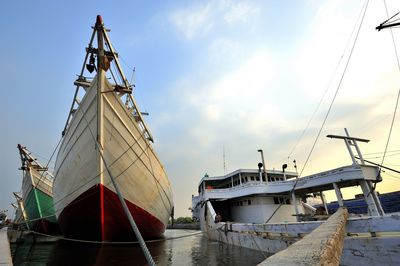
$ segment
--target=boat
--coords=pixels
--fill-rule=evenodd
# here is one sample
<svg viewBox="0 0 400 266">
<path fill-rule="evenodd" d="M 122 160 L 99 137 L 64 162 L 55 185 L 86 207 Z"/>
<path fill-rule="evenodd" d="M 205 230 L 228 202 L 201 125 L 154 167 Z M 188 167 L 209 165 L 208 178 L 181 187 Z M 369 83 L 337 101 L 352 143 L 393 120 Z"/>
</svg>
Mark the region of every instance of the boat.
<svg viewBox="0 0 400 266">
<path fill-rule="evenodd" d="M 259 169 L 240 169 L 222 176 L 204 176 L 200 181 L 198 188 L 198 195 L 192 197 L 192 214 L 199 222 L 204 235 L 212 240 L 254 249 L 270 254 L 276 253 L 286 248 L 322 224 L 330 216 L 324 191 L 335 190 L 338 206 L 345 206 L 341 192 L 341 188 L 360 186 L 363 192 L 363 197 L 367 205 L 368 214 L 350 214 L 347 223 L 343 250 L 340 265 L 357 265 L 367 263 L 371 265 L 400 265 L 399 249 L 400 243 L 400 213 L 385 213 L 373 185 L 382 181 L 379 167 L 366 164 L 359 148 L 357 142 L 369 142 L 365 139 L 350 137 L 346 131 L 346 136 L 327 135 L 332 138 L 344 139 L 352 160 L 352 164 L 307 176 L 299 177 L 297 173 L 284 171 L 288 165 L 283 165 L 282 170 L 266 170 L 263 163 L 259 163 Z M 306 202 L 307 198 L 319 197 L 322 204 L 317 208 Z M 355 154 L 352 149 L 356 149 Z"/>
<path fill-rule="evenodd" d="M 16 202 L 11 204 L 15 211 L 14 216 L 13 222 L 13 226 L 15 229 L 26 230 L 27 230 L 27 222 L 26 222 L 28 219 L 24 208 L 23 201 L 21 195 L 17 192 L 13 192 L 13 194 L 16 200 Z"/>
<path fill-rule="evenodd" d="M 42 166 L 37 159 L 33 157 L 30 151 L 25 147 L 18 143 L 17 147 L 19 151 L 21 162 L 20 170 L 22 170 L 23 176 L 22 182 L 21 195 L 13 193 L 17 200 L 19 212 L 23 216 L 16 217 L 20 225 L 25 225 L 30 230 L 42 233 L 50 234 L 58 232 L 59 230 L 56 220 L 53 202 L 53 175 L 48 171 L 48 167 Z"/>
<path fill-rule="evenodd" d="M 6 226 L 7 220 L 7 213 L 6 215 L 7 210 L 3 210 L 1 211 L 0 212 L 0 230 L 5 224 Z"/>
<path fill-rule="evenodd" d="M 136 239 L 118 196 L 119 190 L 143 238 L 148 239 L 161 237 L 166 227 L 173 208 L 172 188 L 164 167 L 152 146 L 153 138 L 147 126 L 132 94 L 134 85 L 128 83 L 119 62 L 119 55 L 114 50 L 101 17 L 97 16 L 81 71 L 74 83 L 76 88 L 74 97 L 62 136 L 55 164 L 54 198 L 56 215 L 64 236 L 71 238 L 98 241 L 131 241 Z M 97 48 L 95 46 L 95 36 L 97 40 Z M 93 74 L 92 77 L 83 76 Z"/>
<path fill-rule="evenodd" d="M 383 209 L 385 213 L 400 212 L 400 191 L 394 191 L 396 192 L 382 193 L 383 194 L 377 193 Z M 344 205 L 350 213 L 359 214 L 368 214 L 368 206 L 366 203 L 362 194 L 357 194 L 354 199 L 350 199 L 344 200 Z M 337 201 L 331 202 L 327 204 L 329 214 L 335 213 L 339 207 L 339 205 Z M 317 204 L 313 207 L 323 207 L 319 204 Z"/>
</svg>

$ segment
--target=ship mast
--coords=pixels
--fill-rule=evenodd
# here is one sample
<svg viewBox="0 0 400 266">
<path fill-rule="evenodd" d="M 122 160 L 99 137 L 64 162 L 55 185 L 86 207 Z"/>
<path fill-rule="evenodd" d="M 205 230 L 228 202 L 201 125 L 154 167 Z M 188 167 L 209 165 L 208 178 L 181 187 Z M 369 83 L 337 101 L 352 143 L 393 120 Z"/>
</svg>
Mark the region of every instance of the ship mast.
<svg viewBox="0 0 400 266">
<path fill-rule="evenodd" d="M 97 135 L 96 139 L 98 143 L 98 147 L 99 151 L 98 155 L 99 167 L 99 176 L 101 186 L 104 182 L 104 167 L 102 158 L 104 145 L 103 140 L 103 123 L 104 125 L 103 116 L 104 111 L 103 104 L 103 98 L 102 94 L 104 90 L 104 84 L 106 65 L 106 61 L 108 61 L 105 56 L 104 50 L 103 35 L 103 30 L 104 25 L 102 19 L 100 15 L 98 15 L 96 20 L 95 29 L 97 32 L 98 54 L 97 63 Z M 103 203 L 103 201 L 100 202 Z"/>
<path fill-rule="evenodd" d="M 132 88 L 134 85 L 129 84 L 122 70 L 118 57 L 118 53 L 115 52 L 107 33 L 108 29 L 105 28 L 101 16 L 97 16 L 96 23 L 93 28 L 93 32 L 87 48 L 85 57 L 82 68 L 77 80 L 74 83 L 76 86 L 74 97 L 66 123 L 61 135 L 64 136 L 68 130 L 69 123 L 70 123 L 74 114 L 79 107 L 80 101 L 78 98 L 78 92 L 81 87 L 85 89 L 85 90 L 90 87 L 90 82 L 83 75 L 86 66 L 87 70 L 91 73 L 95 70 L 97 71 L 97 83 L 101 88 L 98 87 L 98 92 L 104 92 L 104 85 L 106 77 L 106 72 L 110 71 L 111 75 L 115 82 L 115 85 L 112 85 L 113 91 L 115 93 L 120 97 L 126 95 L 125 107 L 135 120 L 141 129 L 142 133 L 147 140 L 153 142 L 153 138 L 143 118 L 144 113 L 141 113 L 135 100 L 132 95 Z M 116 70 L 121 80 L 121 84 L 118 84 L 116 77 L 110 67 L 112 61 L 115 64 Z M 92 45 L 95 33 L 97 36 L 98 48 L 94 48 Z M 97 132 L 97 139 L 100 145 L 101 141 L 101 132 Z M 97 70 L 94 64 L 94 55 L 97 55 Z M 102 121 L 96 121 L 100 125 Z M 101 103 L 98 103 L 98 108 L 100 107 Z M 85 63 L 89 60 L 89 64 Z"/>
</svg>

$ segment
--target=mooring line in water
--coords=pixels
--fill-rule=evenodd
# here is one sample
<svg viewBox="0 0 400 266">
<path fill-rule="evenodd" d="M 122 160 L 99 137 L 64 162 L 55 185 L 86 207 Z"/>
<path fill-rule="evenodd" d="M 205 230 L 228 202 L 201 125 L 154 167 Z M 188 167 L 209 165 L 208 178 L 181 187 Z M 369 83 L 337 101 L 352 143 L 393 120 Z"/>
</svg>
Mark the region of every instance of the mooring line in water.
<svg viewBox="0 0 400 266">
<path fill-rule="evenodd" d="M 37 235 L 48 237 L 56 238 L 58 240 L 63 240 L 67 241 L 84 243 L 95 244 L 111 244 L 122 245 L 127 244 L 125 245 L 134 244 L 139 244 L 139 241 L 122 242 L 118 241 L 95 241 L 79 239 L 67 238 L 59 236 L 51 235 L 38 232 L 30 230 L 27 230 L 27 232 Z M 200 232 L 197 232 L 181 236 L 165 238 L 150 240 L 144 241 L 147 243 L 152 243 L 166 241 L 179 239 L 194 236 L 202 233 L 202 231 L 198 231 Z"/>
</svg>

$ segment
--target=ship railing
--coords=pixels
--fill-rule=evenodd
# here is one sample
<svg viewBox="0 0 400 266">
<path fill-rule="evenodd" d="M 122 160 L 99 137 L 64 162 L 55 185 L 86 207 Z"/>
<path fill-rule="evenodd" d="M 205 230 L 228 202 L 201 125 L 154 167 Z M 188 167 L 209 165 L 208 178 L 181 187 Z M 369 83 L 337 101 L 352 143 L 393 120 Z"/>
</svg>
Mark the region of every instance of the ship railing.
<svg viewBox="0 0 400 266">
<path fill-rule="evenodd" d="M 207 188 L 204 190 L 208 193 L 212 193 L 214 192 L 216 193 L 233 191 L 240 190 L 247 187 L 260 187 L 267 186 L 268 184 L 267 182 L 253 181 L 249 181 L 245 183 L 243 183 L 240 185 L 235 186 L 227 188 Z"/>
<path fill-rule="evenodd" d="M 293 184 L 294 180 L 293 178 L 292 180 L 282 181 L 283 180 L 266 182 L 262 181 L 248 181 L 232 187 L 226 188 L 214 188 L 210 189 L 206 188 L 206 192 L 210 193 L 215 192 L 215 193 L 231 191 L 248 187 L 261 186 L 267 186 L 271 184 L 280 185 Z M 298 185 L 305 183 L 309 180 L 315 179 L 322 178 L 334 175 L 348 173 L 356 171 L 362 171 L 359 166 L 349 165 L 351 166 L 346 166 L 319 173 L 301 178 L 298 180 Z"/>
</svg>

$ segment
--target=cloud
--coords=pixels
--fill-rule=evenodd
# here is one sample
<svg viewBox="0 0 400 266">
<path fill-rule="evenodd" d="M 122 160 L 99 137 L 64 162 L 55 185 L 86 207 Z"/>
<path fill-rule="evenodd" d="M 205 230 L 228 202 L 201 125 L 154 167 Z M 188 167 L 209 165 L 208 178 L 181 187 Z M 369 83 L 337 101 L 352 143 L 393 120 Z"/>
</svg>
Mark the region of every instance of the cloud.
<svg viewBox="0 0 400 266">
<path fill-rule="evenodd" d="M 169 88 L 167 104 L 174 106 L 173 114 L 162 116 L 155 123 L 161 137 L 158 143 L 161 158 L 165 161 L 175 189 L 180 195 L 189 198 L 203 174 L 218 175 L 223 174 L 222 146 L 225 146 L 227 172 L 246 167 L 255 168 L 260 156 L 256 150 L 263 147 L 268 167 L 278 169 L 283 162 L 293 170 L 293 159 L 297 159 L 299 171 L 303 167 L 337 86 L 349 48 L 345 52 L 344 58 L 322 105 L 291 157 L 287 158 L 311 116 L 342 54 L 362 7 L 362 2 L 329 2 L 310 1 L 307 5 L 318 7 L 305 23 L 308 27 L 301 27 L 299 37 L 291 43 L 290 47 L 284 47 L 268 39 L 255 43 L 254 38 L 266 33 L 249 34 L 249 38 L 240 38 L 235 34 L 226 34 L 221 29 L 232 30 L 242 23 L 249 23 L 249 29 L 257 23 L 249 20 L 260 13 L 260 9 L 253 5 L 248 6 L 220 0 L 184 10 L 205 14 L 213 22 L 197 20 L 201 26 L 196 26 L 190 35 L 184 35 L 184 30 L 174 26 L 188 41 L 203 37 L 201 53 L 205 55 L 200 64 L 196 61 L 191 64 L 201 66 L 186 72 Z M 331 114 L 305 169 L 304 175 L 326 170 L 352 163 L 343 142 L 324 138 L 328 134 L 344 134 L 343 128 L 347 127 L 353 136 L 371 139 L 371 143 L 359 145 L 364 153 L 382 150 L 385 144 L 393 108 L 396 86 L 400 81 L 396 71 L 389 33 L 375 33 L 373 20 L 368 12 L 357 45 Z M 393 136 L 397 136 L 400 130 L 397 126 L 392 136 L 391 148 L 400 144 Z M 281 32 L 267 32 L 275 42 Z M 376 10 L 378 6 L 370 6 L 368 10 Z M 386 47 L 384 52 L 379 47 Z M 169 113 L 166 105 L 164 111 Z"/>
<path fill-rule="evenodd" d="M 211 29 L 213 25 L 212 14 L 212 8 L 210 4 L 200 5 L 196 7 L 185 8 L 179 9 L 173 12 L 170 17 L 172 22 L 181 34 L 187 39 L 191 39 L 198 35 L 202 36 L 206 34 Z"/>
<path fill-rule="evenodd" d="M 268 50 L 258 50 L 248 55 L 247 59 L 237 64 L 236 67 L 227 72 L 223 71 L 207 82 L 203 82 L 194 75 L 176 83 L 173 89 L 167 94 L 175 101 L 173 119 L 164 119 L 164 114 L 155 122 L 157 131 L 162 132 L 165 139 L 159 140 L 160 150 L 165 152 L 169 164 L 175 161 L 189 160 L 186 164 L 192 165 L 191 172 L 186 174 L 199 174 L 206 170 L 221 175 L 221 152 L 223 143 L 230 152 L 230 170 L 234 170 L 234 167 L 250 167 L 258 157 L 256 152 L 259 147 L 269 141 L 276 134 L 287 132 L 291 127 L 289 120 L 284 118 L 284 114 L 280 111 L 282 102 L 278 100 L 282 98 L 280 90 L 273 89 L 276 75 L 273 58 Z M 184 175 L 180 168 L 179 175 Z M 180 149 L 175 149 L 178 143 Z M 195 167 L 192 162 L 197 162 Z M 168 136 L 164 135 L 169 131 Z"/>
<path fill-rule="evenodd" d="M 227 24 L 244 23 L 246 22 L 249 17 L 254 15 L 258 13 L 260 9 L 252 4 L 251 4 L 247 2 L 231 2 L 224 15 L 224 20 L 225 20 Z"/>
</svg>

